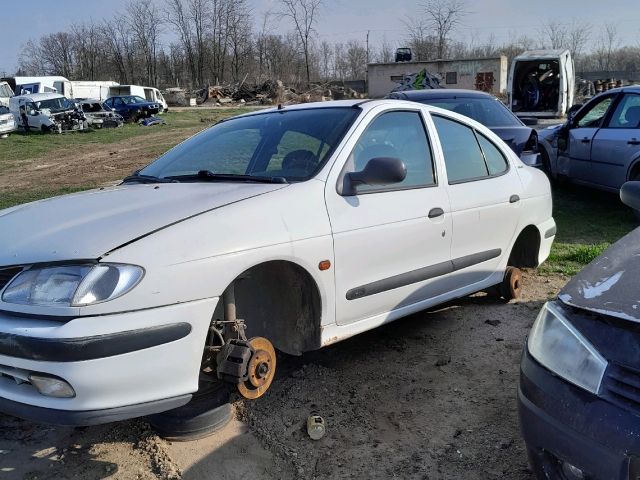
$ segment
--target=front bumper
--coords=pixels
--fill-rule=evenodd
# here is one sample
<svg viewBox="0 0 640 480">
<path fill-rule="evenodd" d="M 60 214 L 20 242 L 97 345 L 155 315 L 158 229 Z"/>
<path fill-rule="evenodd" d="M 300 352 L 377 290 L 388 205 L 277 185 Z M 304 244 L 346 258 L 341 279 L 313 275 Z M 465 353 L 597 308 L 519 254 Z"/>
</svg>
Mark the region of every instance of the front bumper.
<svg viewBox="0 0 640 480">
<path fill-rule="evenodd" d="M 518 398 L 520 423 L 523 435 L 528 448 L 531 465 L 538 479 L 561 480 L 567 478 L 560 473 L 560 462 L 567 462 L 583 471 L 587 480 L 637 480 L 640 450 L 640 417 L 613 405 L 600 398 L 573 385 L 554 375 L 535 361 L 528 352 L 526 347 L 522 358 L 520 383 Z"/>
<path fill-rule="evenodd" d="M 218 300 L 214 298 L 158 308 L 93 317 L 80 317 L 61 322 L 48 319 L 26 318 L 0 312 L 0 412 L 44 422 L 72 425 L 86 425 L 145 415 L 177 407 L 189 401 L 191 393 L 197 390 L 203 349 L 211 317 Z M 74 398 L 56 398 L 43 395 L 29 382 L 21 383 L 15 379 L 28 377 L 31 372 L 58 377 L 71 385 L 75 392 Z"/>
</svg>

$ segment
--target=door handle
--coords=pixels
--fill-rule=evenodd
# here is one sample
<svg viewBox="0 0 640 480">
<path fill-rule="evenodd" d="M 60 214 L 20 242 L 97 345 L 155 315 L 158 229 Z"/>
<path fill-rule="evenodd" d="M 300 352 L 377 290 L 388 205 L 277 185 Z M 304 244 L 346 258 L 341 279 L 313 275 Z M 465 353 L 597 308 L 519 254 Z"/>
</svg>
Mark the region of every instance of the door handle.
<svg viewBox="0 0 640 480">
<path fill-rule="evenodd" d="M 635 139 L 637 138 L 633 138 L 627 142 L 630 145 L 640 145 L 640 140 Z"/>
<path fill-rule="evenodd" d="M 441 208 L 437 207 L 431 209 L 428 214 L 428 218 L 433 219 L 441 216 L 444 215 L 444 210 Z"/>
<path fill-rule="evenodd" d="M 585 137 L 580 141 L 583 143 L 590 143 L 591 141 L 592 140 L 587 137 Z"/>
<path fill-rule="evenodd" d="M 509 200 L 510 203 L 516 203 L 520 201 L 520 197 L 516 194 L 513 195 L 512 194 Z"/>
</svg>

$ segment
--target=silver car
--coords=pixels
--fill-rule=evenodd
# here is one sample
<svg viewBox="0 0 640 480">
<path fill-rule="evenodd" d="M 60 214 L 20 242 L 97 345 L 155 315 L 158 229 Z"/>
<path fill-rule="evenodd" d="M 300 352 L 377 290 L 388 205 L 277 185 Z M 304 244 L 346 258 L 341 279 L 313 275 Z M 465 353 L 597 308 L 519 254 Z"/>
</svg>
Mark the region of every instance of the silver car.
<svg viewBox="0 0 640 480">
<path fill-rule="evenodd" d="M 640 85 L 613 89 L 596 96 L 573 114 L 565 124 L 547 128 L 539 132 L 539 143 L 544 165 L 551 177 L 558 179 L 567 179 L 572 182 L 610 191 L 617 192 L 627 180 L 640 180 Z"/>
</svg>

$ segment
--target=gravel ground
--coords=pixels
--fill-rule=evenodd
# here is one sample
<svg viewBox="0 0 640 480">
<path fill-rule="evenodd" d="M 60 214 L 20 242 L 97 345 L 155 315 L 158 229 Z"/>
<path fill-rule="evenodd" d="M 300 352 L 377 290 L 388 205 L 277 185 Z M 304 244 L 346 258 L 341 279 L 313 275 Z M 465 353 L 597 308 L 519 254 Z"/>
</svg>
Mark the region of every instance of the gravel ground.
<svg viewBox="0 0 640 480">
<path fill-rule="evenodd" d="M 532 480 L 518 429 L 516 399 L 519 360 L 524 339 L 543 301 L 555 295 L 568 279 L 560 276 L 540 276 L 526 272 L 524 298 L 511 304 L 502 304 L 481 294 L 459 300 L 435 310 L 420 313 L 302 357 L 282 357 L 276 381 L 266 396 L 256 402 L 235 401 L 236 418 L 215 436 L 193 442 L 171 443 L 158 438 L 142 419 L 91 428 L 65 428 L 37 425 L 0 414 L 0 479 L 199 479 L 380 478 L 427 479 L 434 480 L 491 479 Z M 306 417 L 313 412 L 325 417 L 328 434 L 319 441 L 311 441 L 306 434 Z"/>
</svg>

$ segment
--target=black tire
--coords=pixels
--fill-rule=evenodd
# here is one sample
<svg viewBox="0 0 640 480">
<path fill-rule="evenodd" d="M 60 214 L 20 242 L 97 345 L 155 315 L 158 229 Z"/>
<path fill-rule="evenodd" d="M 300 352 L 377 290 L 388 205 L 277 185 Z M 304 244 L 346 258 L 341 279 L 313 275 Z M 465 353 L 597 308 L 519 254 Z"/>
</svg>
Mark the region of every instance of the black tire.
<svg viewBox="0 0 640 480">
<path fill-rule="evenodd" d="M 230 396 L 230 388 L 227 383 L 217 382 L 206 388 L 202 388 L 196 393 L 190 402 L 181 407 L 147 417 L 148 422 L 155 429 L 159 436 L 172 441 L 190 441 L 210 436 L 225 426 L 232 419 L 232 408 L 229 402 Z"/>
</svg>

